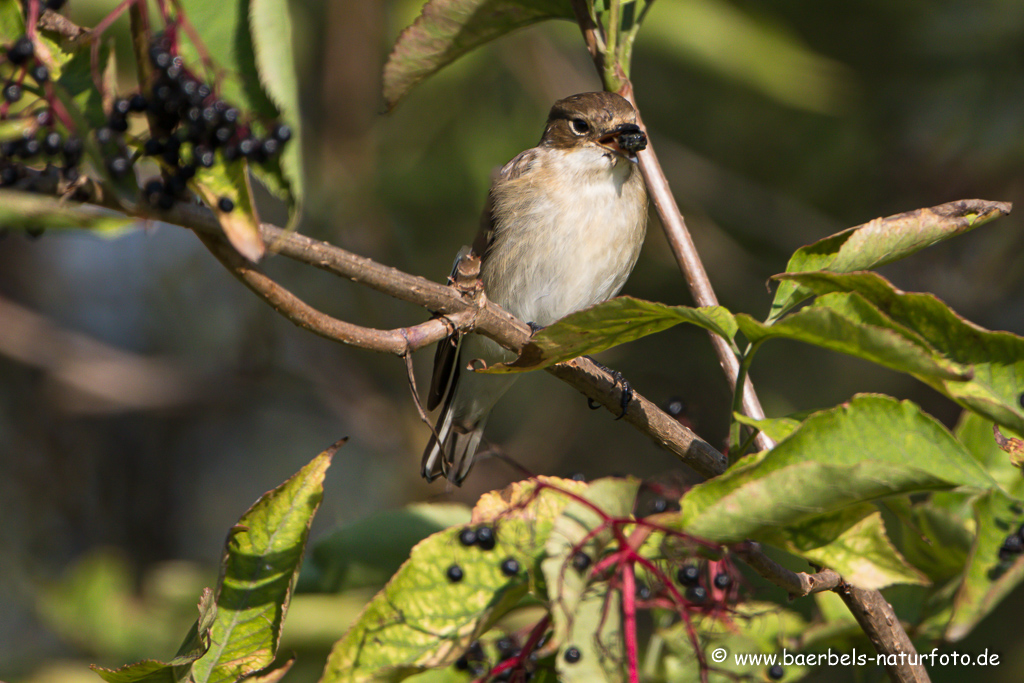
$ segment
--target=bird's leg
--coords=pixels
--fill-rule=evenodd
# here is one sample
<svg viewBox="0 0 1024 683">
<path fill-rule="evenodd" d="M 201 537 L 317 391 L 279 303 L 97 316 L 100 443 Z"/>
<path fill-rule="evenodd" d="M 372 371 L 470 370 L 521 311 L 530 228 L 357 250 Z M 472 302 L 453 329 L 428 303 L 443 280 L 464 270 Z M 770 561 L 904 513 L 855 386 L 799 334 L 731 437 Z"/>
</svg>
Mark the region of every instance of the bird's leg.
<svg viewBox="0 0 1024 683">
<path fill-rule="evenodd" d="M 611 369 L 602 363 L 589 356 L 584 356 L 589 360 L 602 369 L 612 375 L 614 386 L 619 387 L 621 391 L 619 404 L 621 412 L 615 419 L 618 420 L 624 417 L 627 411 L 629 405 L 633 398 L 634 393 L 630 384 L 620 371 Z M 595 403 L 592 399 L 588 398 L 588 406 L 593 410 L 600 408 L 600 404 Z"/>
</svg>

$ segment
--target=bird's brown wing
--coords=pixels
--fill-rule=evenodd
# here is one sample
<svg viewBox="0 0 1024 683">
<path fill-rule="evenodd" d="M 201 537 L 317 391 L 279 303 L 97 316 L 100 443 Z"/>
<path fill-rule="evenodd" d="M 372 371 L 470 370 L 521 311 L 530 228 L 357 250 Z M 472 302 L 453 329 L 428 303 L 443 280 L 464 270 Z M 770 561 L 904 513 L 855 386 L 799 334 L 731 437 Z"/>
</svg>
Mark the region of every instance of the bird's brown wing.
<svg viewBox="0 0 1024 683">
<path fill-rule="evenodd" d="M 432 410 L 442 402 L 449 390 L 454 390 L 460 369 L 457 362 L 461 333 L 455 332 L 439 343 L 435 355 L 430 387 L 427 397 L 427 409 Z M 481 217 L 479 230 L 472 246 L 471 253 L 485 260 L 494 236 L 493 190 L 488 195 Z M 525 172 L 536 157 L 536 148 L 523 151 L 502 167 L 494 179 L 492 185 L 517 178 Z M 460 252 L 453 267 L 451 278 L 454 279 L 459 261 L 466 252 Z"/>
</svg>

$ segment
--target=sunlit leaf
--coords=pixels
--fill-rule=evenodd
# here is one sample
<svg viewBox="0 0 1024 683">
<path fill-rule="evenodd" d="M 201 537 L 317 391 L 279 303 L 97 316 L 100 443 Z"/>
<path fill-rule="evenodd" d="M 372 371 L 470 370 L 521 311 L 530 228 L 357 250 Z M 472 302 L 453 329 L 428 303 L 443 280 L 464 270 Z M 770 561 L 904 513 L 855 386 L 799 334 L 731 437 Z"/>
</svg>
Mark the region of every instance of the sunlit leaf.
<svg viewBox="0 0 1024 683">
<path fill-rule="evenodd" d="M 496 373 L 533 371 L 581 356 L 596 353 L 664 330 L 684 322 L 696 325 L 720 335 L 731 342 L 737 328 L 732 315 L 723 307 L 694 308 L 685 306 L 673 306 L 621 296 L 572 314 L 537 332 L 513 363 L 495 365 L 483 371 Z"/>
<path fill-rule="evenodd" d="M 1010 214 L 1010 204 L 980 200 L 963 200 L 876 219 L 864 224 L 850 228 L 799 249 L 794 253 L 786 267 L 786 273 L 816 271 L 846 273 L 861 270 L 869 270 L 905 257 L 941 241 L 967 232 L 996 218 Z M 775 320 L 812 294 L 793 280 L 784 280 L 779 286 L 775 296 L 769 321 Z"/>
<path fill-rule="evenodd" d="M 212 168 L 200 168 L 195 176 L 190 182 L 205 202 L 214 212 L 228 239 L 238 252 L 252 262 L 258 262 L 265 253 L 265 246 L 259 232 L 259 220 L 252 198 L 252 194 L 246 169 L 248 165 L 245 161 L 226 163 L 219 159 Z M 230 211 L 223 211 L 220 205 L 223 198 L 229 199 L 233 207 Z"/>
<path fill-rule="evenodd" d="M 472 516 L 474 529 L 485 523 L 494 530 L 496 545 L 491 551 L 459 542 L 460 526 L 437 532 L 416 545 L 407 560 L 378 595 L 371 601 L 355 625 L 334 646 L 320 681 L 327 683 L 381 679 L 398 680 L 430 668 L 450 665 L 498 618 L 513 608 L 532 586 L 541 581 L 539 565 L 544 556 L 544 546 L 556 517 L 572 500 L 557 488 L 559 479 L 526 480 L 484 497 Z M 501 571 L 501 563 L 509 558 L 519 561 L 520 574 L 509 577 Z M 461 579 L 452 581 L 448 572 L 453 566 L 462 571 Z"/>
<path fill-rule="evenodd" d="M 415 85 L 464 54 L 477 47 L 519 28 L 548 19 L 559 18 L 573 19 L 574 15 L 569 0 L 428 0 L 417 20 L 398 37 L 384 70 L 384 95 L 389 107 L 393 107 Z"/>
<path fill-rule="evenodd" d="M 95 206 L 70 201 L 66 201 L 50 196 L 7 189 L 0 189 L 0 226 L 14 230 L 67 229 L 85 229 L 110 237 L 119 236 L 137 224 L 135 219 L 113 211 Z"/>
<path fill-rule="evenodd" d="M 791 279 L 819 296 L 810 308 L 826 306 L 844 316 L 873 326 L 875 322 L 864 316 L 880 316 L 892 330 L 932 351 L 936 359 L 948 359 L 948 365 L 968 371 L 968 377 L 961 378 L 923 371 L 909 371 L 916 377 L 963 406 L 1019 433 L 1024 433 L 1024 412 L 1019 402 L 1024 374 L 1024 337 L 1007 332 L 989 331 L 962 318 L 934 295 L 901 292 L 879 275 L 872 273 L 837 274 L 824 272 L 782 274 L 783 279 Z M 777 324 L 783 324 L 804 311 L 800 311 Z M 828 296 L 840 292 L 841 296 Z"/>
<path fill-rule="evenodd" d="M 190 678 L 198 683 L 236 681 L 241 677 L 261 670 L 270 665 L 276 656 L 281 632 L 303 555 L 310 525 L 323 495 L 323 478 L 338 445 L 319 455 L 281 486 L 265 494 L 244 514 L 230 532 L 226 545 L 216 597 L 217 615 L 210 632 L 211 648 L 191 666 Z"/>
<path fill-rule="evenodd" d="M 622 644 L 620 592 L 609 590 L 608 581 L 590 580 L 588 571 L 580 572 L 572 568 L 572 556 L 577 552 L 583 552 L 593 559 L 599 558 L 613 537 L 606 523 L 607 518 L 628 518 L 634 507 L 639 486 L 639 480 L 601 479 L 592 483 L 582 497 L 595 507 L 575 501 L 568 505 L 556 521 L 546 544 L 547 557 L 542 564 L 548 592 L 555 637 L 562 651 L 556 662 L 560 680 L 571 682 L 621 681 L 624 662 Z M 576 647 L 581 655 L 576 662 L 565 661 L 564 652 L 569 647 Z"/>
<path fill-rule="evenodd" d="M 799 428 L 769 452 L 742 460 L 721 476 L 693 487 L 682 498 L 681 525 L 687 532 L 716 541 L 738 541 L 792 525 L 801 525 L 817 516 L 876 499 L 901 493 L 969 486 L 978 489 L 990 489 L 995 483 L 943 426 L 912 403 L 875 395 L 859 395 L 844 405 L 812 415 Z"/>
</svg>

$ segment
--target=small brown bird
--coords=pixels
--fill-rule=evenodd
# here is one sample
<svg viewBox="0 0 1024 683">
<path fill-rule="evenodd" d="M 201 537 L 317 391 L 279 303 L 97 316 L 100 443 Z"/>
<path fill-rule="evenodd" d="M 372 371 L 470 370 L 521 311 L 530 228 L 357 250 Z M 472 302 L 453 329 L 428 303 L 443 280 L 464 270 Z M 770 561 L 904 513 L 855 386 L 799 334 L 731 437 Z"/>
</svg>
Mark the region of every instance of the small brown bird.
<svg viewBox="0 0 1024 683">
<path fill-rule="evenodd" d="M 636 124 L 636 112 L 627 100 L 610 92 L 577 93 L 553 104 L 540 144 L 517 155 L 502 168 L 490 191 L 474 251 L 482 257 L 481 277 L 487 297 L 520 319 L 540 327 L 618 294 L 636 263 L 645 234 L 647 219 L 647 197 L 635 154 L 646 147 L 646 136 Z M 436 427 L 437 438 L 432 437 L 423 455 L 422 474 L 429 482 L 442 474 L 459 485 L 469 472 L 491 409 L 515 379 L 515 375 L 485 375 L 469 372 L 465 366 L 475 358 L 490 363 L 512 360 L 516 355 L 481 335 L 455 335 L 440 343 L 436 356 L 427 409 L 444 402 Z"/>
</svg>

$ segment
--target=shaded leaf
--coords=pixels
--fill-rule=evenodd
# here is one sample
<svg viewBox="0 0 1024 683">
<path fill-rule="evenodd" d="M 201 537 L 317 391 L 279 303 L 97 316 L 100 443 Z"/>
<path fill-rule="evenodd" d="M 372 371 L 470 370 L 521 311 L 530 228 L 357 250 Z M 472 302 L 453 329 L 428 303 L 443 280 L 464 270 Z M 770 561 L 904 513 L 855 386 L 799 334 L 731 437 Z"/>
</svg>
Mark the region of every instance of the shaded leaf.
<svg viewBox="0 0 1024 683">
<path fill-rule="evenodd" d="M 261 670 L 270 665 L 276 655 L 281 631 L 301 562 L 311 522 L 323 495 L 322 479 L 339 444 L 319 455 L 281 486 L 263 495 L 240 519 L 230 532 L 226 545 L 216 597 L 218 612 L 211 629 L 211 646 L 208 652 L 193 664 L 190 675 L 197 683 L 235 681 L 241 677 Z"/>
<path fill-rule="evenodd" d="M 225 163 L 220 159 L 211 169 L 201 168 L 190 182 L 216 216 L 230 243 L 243 256 L 254 263 L 260 261 L 265 252 L 265 246 L 259 232 L 259 220 L 252 197 L 247 171 L 248 164 L 244 162 Z M 226 212 L 219 207 L 220 200 L 225 197 L 233 203 L 233 210 Z"/>
<path fill-rule="evenodd" d="M 860 313 L 870 308 L 870 315 L 882 315 L 893 331 L 902 334 L 909 340 L 918 339 L 924 348 L 930 348 L 936 357 L 948 359 L 949 364 L 967 370 L 970 376 L 961 380 L 938 373 L 910 373 L 963 406 L 1019 433 L 1024 433 L 1024 412 L 1018 402 L 1024 376 L 1024 338 L 1008 332 L 989 331 L 962 318 L 934 295 L 901 292 L 879 275 L 867 272 L 846 274 L 815 272 L 779 276 L 794 281 L 819 296 L 811 307 L 836 306 L 855 301 L 860 303 L 856 312 L 851 306 L 841 310 L 844 316 L 857 315 L 869 324 L 874 324 Z M 824 297 L 831 293 L 853 293 L 857 296 Z M 779 323 L 790 320 L 792 315 Z"/>
<path fill-rule="evenodd" d="M 733 316 L 724 307 L 702 307 L 672 306 L 623 296 L 614 298 L 569 315 L 536 333 L 514 362 L 497 364 L 479 372 L 505 373 L 537 370 L 584 355 L 592 354 L 667 329 L 684 322 L 696 325 L 722 336 L 731 343 L 737 329 Z"/>
<path fill-rule="evenodd" d="M 1000 445 L 994 431 L 997 427 L 992 421 L 970 410 L 964 410 L 954 430 L 955 435 L 974 457 L 999 484 L 1008 495 L 1024 499 L 1024 480 L 1019 469 Z"/>
<path fill-rule="evenodd" d="M 556 661 L 560 681 L 621 681 L 623 669 L 622 629 L 620 609 L 621 595 L 619 591 L 611 591 L 606 580 L 590 580 L 589 571 L 580 572 L 572 567 L 572 557 L 577 552 L 584 552 L 595 561 L 602 555 L 606 547 L 613 539 L 611 531 L 606 525 L 606 518 L 628 518 L 632 512 L 639 487 L 638 479 L 608 479 L 594 481 L 581 496 L 601 511 L 574 500 L 557 519 L 546 544 L 547 557 L 542 564 L 547 587 L 555 640 L 559 643 L 560 654 Z M 568 647 L 577 647 L 581 656 L 577 662 L 567 662 L 563 654 Z"/>
<path fill-rule="evenodd" d="M 962 574 L 973 542 L 973 532 L 963 519 L 929 500 L 914 504 L 908 499 L 887 501 L 886 506 L 894 510 L 905 523 L 898 545 L 904 557 L 913 565 L 928 576 L 933 583 L 940 584 Z"/>
<path fill-rule="evenodd" d="M 900 259 L 941 241 L 969 231 L 994 219 L 1010 214 L 1009 203 L 980 200 L 962 200 L 877 219 L 845 230 L 799 249 L 792 256 L 786 267 L 786 273 L 817 271 L 844 273 L 871 269 Z M 776 320 L 810 295 L 797 281 L 787 280 L 780 283 L 773 302 L 769 322 Z"/>
<path fill-rule="evenodd" d="M 514 30 L 548 19 L 558 18 L 573 19 L 574 15 L 569 0 L 430 0 L 424 5 L 421 15 L 399 36 L 384 68 L 384 97 L 390 109 L 415 85 L 469 51 Z"/>
<path fill-rule="evenodd" d="M 1024 515 L 1024 507 L 1020 501 L 1011 498 L 996 489 L 977 499 L 974 506 L 977 532 L 963 581 L 955 597 L 953 615 L 945 631 L 945 638 L 954 642 L 963 638 L 988 614 L 1001 602 L 1004 597 L 1024 579 L 1024 555 L 1001 561 L 999 554 L 999 549 L 1008 535 L 1016 533 Z"/>
<path fill-rule="evenodd" d="M 108 237 L 116 237 L 124 233 L 137 224 L 135 219 L 113 211 L 96 206 L 61 200 L 51 196 L 0 188 L 0 225 L 6 228 L 22 230 L 57 229 L 86 229 Z"/>
<path fill-rule="evenodd" d="M 981 489 L 993 488 L 994 482 L 941 424 L 921 411 L 915 404 L 875 395 L 857 395 L 849 403 L 811 415 L 795 432 L 767 453 L 746 457 L 720 476 L 691 488 L 681 499 L 682 510 L 679 523 L 689 533 L 717 541 L 737 541 L 807 522 L 815 517 L 866 501 L 907 492 L 969 486 Z"/>
<path fill-rule="evenodd" d="M 817 517 L 800 524 L 787 526 L 775 534 L 769 532 L 767 538 L 775 544 L 811 562 L 837 571 L 849 583 L 865 589 L 878 589 L 897 583 L 923 584 L 928 582 L 923 574 L 908 564 L 889 539 L 880 513 L 871 504 L 859 504 Z"/>
<path fill-rule="evenodd" d="M 290 3 L 285 0 L 250 0 L 249 22 L 254 48 L 258 76 L 262 85 L 281 113 L 281 117 L 292 129 L 293 137 L 285 146 L 279 158 L 280 172 L 288 187 L 288 198 L 292 206 L 291 217 L 293 223 L 299 214 L 294 205 L 300 205 L 304 192 L 301 155 L 302 147 L 300 104 L 293 40 L 293 25 Z M 260 174 L 262 180 L 268 174 Z"/>
</svg>

